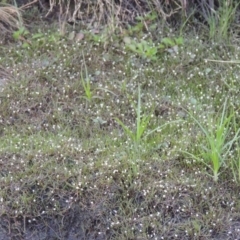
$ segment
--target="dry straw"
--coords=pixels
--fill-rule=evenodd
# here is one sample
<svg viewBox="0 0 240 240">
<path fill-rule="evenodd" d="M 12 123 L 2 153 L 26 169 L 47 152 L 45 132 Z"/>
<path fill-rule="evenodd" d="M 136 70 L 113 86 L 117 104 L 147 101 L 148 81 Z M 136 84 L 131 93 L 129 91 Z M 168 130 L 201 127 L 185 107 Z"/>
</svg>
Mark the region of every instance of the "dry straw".
<svg viewBox="0 0 240 240">
<path fill-rule="evenodd" d="M 19 28 L 22 22 L 20 10 L 16 7 L 11 5 L 3 5 L 1 6 L 0 7 L 0 32 L 3 33 L 8 33 L 13 31 Z"/>
<path fill-rule="evenodd" d="M 50 0 L 50 5 L 49 10 L 46 16 L 50 15 L 50 14 L 55 12 L 57 6 L 59 10 L 59 15 L 63 17 L 73 21 L 77 19 L 83 19 L 87 18 L 90 22 L 94 23 L 96 22 L 100 23 L 105 22 L 109 23 L 113 22 L 118 25 L 120 23 L 127 22 L 135 19 L 136 16 L 142 15 L 150 11 L 156 11 L 161 18 L 166 19 L 170 17 L 181 10 L 185 12 L 188 4 L 188 0 L 171 0 L 173 1 L 165 0 L 151 0 L 147 1 L 131 0 L 123 0 L 119 1 L 107 0 L 98 0 L 94 1 L 90 0 Z"/>
</svg>

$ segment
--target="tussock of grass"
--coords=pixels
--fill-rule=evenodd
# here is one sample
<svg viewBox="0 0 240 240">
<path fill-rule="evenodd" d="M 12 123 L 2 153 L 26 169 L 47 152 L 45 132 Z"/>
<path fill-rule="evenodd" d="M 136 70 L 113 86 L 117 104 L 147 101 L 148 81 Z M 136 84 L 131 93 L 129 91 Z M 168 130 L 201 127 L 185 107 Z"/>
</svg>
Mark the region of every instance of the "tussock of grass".
<svg viewBox="0 0 240 240">
<path fill-rule="evenodd" d="M 19 27 L 21 22 L 21 15 L 20 11 L 17 7 L 10 5 L 8 5 L 4 6 L 0 5 L 0 32 L 4 33 L 4 32 L 8 33 L 11 32 Z"/>
</svg>

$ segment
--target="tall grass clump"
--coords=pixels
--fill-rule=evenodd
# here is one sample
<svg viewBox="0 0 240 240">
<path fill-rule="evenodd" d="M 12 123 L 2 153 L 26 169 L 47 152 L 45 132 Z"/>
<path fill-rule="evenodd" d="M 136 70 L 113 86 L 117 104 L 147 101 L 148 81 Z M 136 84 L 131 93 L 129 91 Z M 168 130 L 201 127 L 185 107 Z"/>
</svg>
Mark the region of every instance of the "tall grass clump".
<svg viewBox="0 0 240 240">
<path fill-rule="evenodd" d="M 198 126 L 203 134 L 203 138 L 202 138 L 196 153 L 186 152 L 188 156 L 199 162 L 202 162 L 206 167 L 211 169 L 214 181 L 218 181 L 219 176 L 220 172 L 220 168 L 225 164 L 226 167 L 228 163 L 226 161 L 234 144 L 240 137 L 239 132 L 240 134 L 240 128 L 232 135 L 231 130 L 232 132 L 232 127 L 234 116 L 234 112 L 227 116 L 227 99 L 223 106 L 222 114 L 215 119 L 209 117 L 208 122 L 205 126 L 194 116 L 190 113 L 189 114 L 194 121 Z"/>
<path fill-rule="evenodd" d="M 17 7 L 11 5 L 5 4 L 0 4 L 0 32 L 1 34 L 6 33 L 10 33 L 19 28 L 22 24 L 21 12 L 20 11 Z"/>
<path fill-rule="evenodd" d="M 128 128 L 121 120 L 117 118 L 116 121 L 117 121 L 119 125 L 121 125 L 125 132 L 132 141 L 138 144 L 140 143 L 140 141 L 143 137 L 143 135 L 147 128 L 151 117 L 151 115 L 146 115 L 142 114 L 142 112 L 141 107 L 142 109 L 141 100 L 141 93 L 140 86 L 138 86 L 138 99 L 137 108 L 135 109 L 137 117 L 136 120 L 136 127 L 135 131 Z M 156 128 L 155 130 L 157 130 Z"/>
<path fill-rule="evenodd" d="M 211 13 L 210 13 L 208 18 L 207 21 L 209 25 L 209 35 L 210 39 L 219 40 L 227 40 L 229 37 L 229 33 L 230 27 L 234 20 L 235 16 L 236 10 L 239 4 L 232 0 L 229 1 L 221 0 L 219 2 L 220 7 L 216 10 L 212 9 L 210 9 Z"/>
</svg>

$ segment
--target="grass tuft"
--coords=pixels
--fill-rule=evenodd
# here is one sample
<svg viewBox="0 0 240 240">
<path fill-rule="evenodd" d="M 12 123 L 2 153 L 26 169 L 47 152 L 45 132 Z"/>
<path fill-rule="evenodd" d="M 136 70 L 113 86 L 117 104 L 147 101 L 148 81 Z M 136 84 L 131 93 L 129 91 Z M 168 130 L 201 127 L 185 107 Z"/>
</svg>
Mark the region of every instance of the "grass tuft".
<svg viewBox="0 0 240 240">
<path fill-rule="evenodd" d="M 240 129 L 237 130 L 233 136 L 229 140 L 229 136 L 231 131 L 231 126 L 234 115 L 234 113 L 226 117 L 227 99 L 224 104 L 223 109 L 221 116 L 219 116 L 217 120 L 213 121 L 210 118 L 208 121 L 208 126 L 204 127 L 194 116 L 190 114 L 190 115 L 194 120 L 200 128 L 203 133 L 205 137 L 205 142 L 203 139 L 203 144 L 199 150 L 199 155 L 195 155 L 191 153 L 186 153 L 198 161 L 202 162 L 213 171 L 213 177 L 214 181 L 218 181 L 219 171 L 222 165 L 230 165 L 225 163 L 229 157 L 229 153 L 233 146 L 235 142 L 237 142 L 240 137 L 239 132 L 240 134 Z M 209 166 L 209 162 L 212 164 Z"/>
<path fill-rule="evenodd" d="M 11 5 L 6 5 L 2 6 L 1 4 L 0 9 L 0 30 L 3 34 L 4 32 L 7 33 L 12 32 L 20 27 L 22 23 L 21 14 L 20 10 L 16 7 Z"/>
</svg>

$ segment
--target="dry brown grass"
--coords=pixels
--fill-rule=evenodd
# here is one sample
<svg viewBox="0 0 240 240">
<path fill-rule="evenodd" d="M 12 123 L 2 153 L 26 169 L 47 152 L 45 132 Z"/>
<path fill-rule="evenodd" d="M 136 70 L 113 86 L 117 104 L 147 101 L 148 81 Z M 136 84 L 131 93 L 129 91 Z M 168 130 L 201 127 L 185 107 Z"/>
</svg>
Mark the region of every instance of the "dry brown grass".
<svg viewBox="0 0 240 240">
<path fill-rule="evenodd" d="M 16 7 L 11 5 L 3 5 L 1 6 L 0 7 L 0 31 L 3 35 L 4 34 L 10 33 L 18 28 L 22 22 L 20 10 Z"/>
<path fill-rule="evenodd" d="M 94 1 L 90 0 L 50 0 L 50 6 L 47 15 L 56 13 L 56 8 L 58 8 L 59 17 L 62 19 L 75 22 L 76 19 L 83 20 L 87 20 L 91 23 L 113 23 L 117 26 L 123 23 L 134 21 L 135 17 L 147 13 L 154 11 L 158 13 L 159 18 L 166 20 L 169 20 L 172 16 L 179 20 L 180 15 L 179 13 L 186 15 L 190 14 L 195 10 L 206 18 L 208 13 L 215 10 L 219 7 L 222 0 L 207 0 L 209 1 L 201 0 L 98 0 Z M 232 0 L 232 1 L 237 3 L 237 0 Z"/>
<path fill-rule="evenodd" d="M 50 14 L 55 12 L 55 8 L 58 7 L 60 11 L 59 12 L 59 16 L 70 21 L 75 21 L 77 18 L 82 20 L 87 18 L 91 23 L 97 22 L 100 23 L 113 23 L 117 25 L 121 23 L 132 21 L 134 20 L 136 16 L 142 15 L 152 10 L 156 11 L 161 18 L 166 19 L 180 11 L 185 11 L 187 6 L 187 0 L 171 0 L 173 1 L 165 0 L 147 0 L 124 0 L 120 1 L 104 0 L 90 1 L 92 0 L 72 0 L 68 1 L 64 0 L 50 0 L 50 7 L 47 16 Z"/>
</svg>

